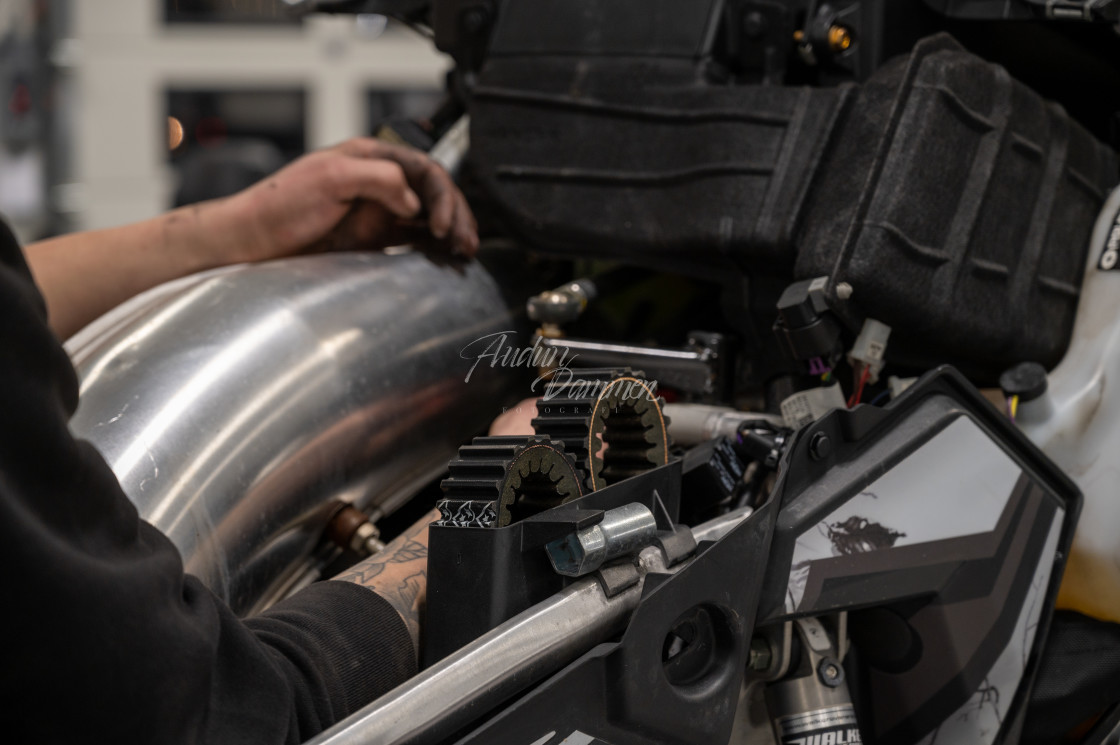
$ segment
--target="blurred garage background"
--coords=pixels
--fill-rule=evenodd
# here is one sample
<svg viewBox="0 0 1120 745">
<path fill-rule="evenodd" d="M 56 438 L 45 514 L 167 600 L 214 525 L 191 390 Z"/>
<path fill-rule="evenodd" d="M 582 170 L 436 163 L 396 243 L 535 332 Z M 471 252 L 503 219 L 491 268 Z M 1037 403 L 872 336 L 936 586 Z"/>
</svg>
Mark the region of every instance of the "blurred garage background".
<svg viewBox="0 0 1120 745">
<path fill-rule="evenodd" d="M 372 134 L 390 117 L 422 118 L 437 107 L 448 61 L 418 34 L 381 16 L 295 18 L 283 0 L 0 0 L 0 208 L 24 242 L 77 229 L 97 228 L 149 217 L 170 207 L 232 192 L 308 150 L 361 134 Z"/>
</svg>

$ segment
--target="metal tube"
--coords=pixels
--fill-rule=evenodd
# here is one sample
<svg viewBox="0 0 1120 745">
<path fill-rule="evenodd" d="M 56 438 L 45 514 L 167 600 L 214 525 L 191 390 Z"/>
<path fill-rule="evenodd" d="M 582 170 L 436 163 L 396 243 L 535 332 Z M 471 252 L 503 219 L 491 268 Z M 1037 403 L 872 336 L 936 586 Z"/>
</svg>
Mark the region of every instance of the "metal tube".
<svg viewBox="0 0 1120 745">
<path fill-rule="evenodd" d="M 623 628 L 640 601 L 646 572 L 676 572 L 689 562 L 666 569 L 661 551 L 650 546 L 638 555 L 644 580 L 607 600 L 595 578 L 582 579 L 549 599 L 529 609 L 486 634 L 309 741 L 306 745 L 421 745 L 440 741 Z M 697 540 L 717 540 L 751 514 L 749 507 L 693 529 Z"/>
<path fill-rule="evenodd" d="M 458 446 L 492 418 L 507 397 L 514 370 L 498 367 L 481 370 L 465 383 L 472 362 L 459 354 L 475 339 L 516 327 L 493 277 L 477 262 L 455 267 L 436 263 L 420 253 L 324 255 L 222 269 L 152 290 L 95 322 L 67 345 L 79 374 L 82 398 L 70 428 L 100 450 L 142 516 L 169 536 L 181 552 L 186 567 L 241 614 L 257 610 L 304 565 L 330 516 L 321 506 L 336 499 L 388 513 L 441 473 Z"/>
<path fill-rule="evenodd" d="M 607 561 L 626 555 L 651 542 L 657 531 L 656 520 L 649 508 L 643 504 L 635 502 L 608 511 L 604 514 L 602 522 L 595 526 L 603 533 Z"/>
<path fill-rule="evenodd" d="M 692 529 L 694 540 L 698 543 L 702 541 L 717 541 L 754 513 L 753 507 L 745 506 L 731 511 L 697 526 Z"/>
<path fill-rule="evenodd" d="M 621 629 L 641 597 L 642 582 L 607 600 L 595 579 L 584 579 L 499 626 L 312 740 L 307 745 L 414 745 L 437 742 L 576 657 L 584 650 Z M 661 553 L 656 549 L 646 549 L 641 560 L 648 565 L 658 565 Z"/>
<path fill-rule="evenodd" d="M 650 379 L 656 379 L 663 385 L 693 392 L 711 392 L 716 381 L 718 363 L 711 351 L 706 349 L 686 350 L 609 343 L 569 338 L 553 339 L 542 337 L 540 343 L 542 347 L 553 350 L 572 359 L 579 358 L 581 367 L 608 367 L 627 366 L 643 370 Z"/>
<path fill-rule="evenodd" d="M 763 412 L 746 412 L 726 407 L 687 403 L 685 404 L 666 404 L 662 410 L 669 421 L 669 431 L 675 443 L 683 445 L 694 445 L 723 436 L 734 438 L 740 426 L 746 422 L 762 420 L 778 426 L 785 426 L 781 417 Z"/>
</svg>

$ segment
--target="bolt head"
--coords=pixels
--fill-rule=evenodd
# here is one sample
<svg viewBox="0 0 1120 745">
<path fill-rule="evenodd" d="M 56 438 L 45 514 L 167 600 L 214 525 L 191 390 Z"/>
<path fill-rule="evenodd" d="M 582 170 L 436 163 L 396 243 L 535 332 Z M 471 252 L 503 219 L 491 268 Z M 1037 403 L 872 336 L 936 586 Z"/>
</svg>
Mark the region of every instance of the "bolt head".
<svg viewBox="0 0 1120 745">
<path fill-rule="evenodd" d="M 817 432 L 810 438 L 809 450 L 810 456 L 815 460 L 821 460 L 828 457 L 832 451 L 832 444 L 830 438 L 823 432 Z"/>
<path fill-rule="evenodd" d="M 820 662 L 817 669 L 818 677 L 824 685 L 834 688 L 840 686 L 844 681 L 845 676 L 844 671 L 839 662 L 829 657 L 825 657 Z"/>
<path fill-rule="evenodd" d="M 748 667 L 755 672 L 764 672 L 770 668 L 773 660 L 773 651 L 769 643 L 765 638 L 760 637 L 756 637 L 751 640 L 749 651 Z"/>
</svg>

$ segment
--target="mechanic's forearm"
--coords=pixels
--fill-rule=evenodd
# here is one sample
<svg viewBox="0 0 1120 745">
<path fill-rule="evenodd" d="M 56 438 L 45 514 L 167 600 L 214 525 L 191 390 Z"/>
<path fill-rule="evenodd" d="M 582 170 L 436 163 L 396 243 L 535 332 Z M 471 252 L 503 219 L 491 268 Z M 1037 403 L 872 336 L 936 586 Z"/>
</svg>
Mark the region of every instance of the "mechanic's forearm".
<svg viewBox="0 0 1120 745">
<path fill-rule="evenodd" d="M 50 327 L 60 339 L 66 339 L 91 321 L 133 296 L 166 281 L 235 261 L 239 255 L 237 243 L 246 240 L 240 234 L 245 228 L 230 200 L 217 200 L 181 208 L 149 220 L 114 228 L 76 233 L 31 244 L 25 248 L 26 260 L 47 302 Z"/>
<path fill-rule="evenodd" d="M 383 551 L 359 563 L 337 576 L 332 580 L 352 582 L 374 590 L 392 605 L 405 621 L 418 653 L 420 646 L 420 624 L 426 601 L 428 541 L 428 528 L 431 522 L 439 519 L 439 510 L 433 510 L 386 546 Z"/>
</svg>

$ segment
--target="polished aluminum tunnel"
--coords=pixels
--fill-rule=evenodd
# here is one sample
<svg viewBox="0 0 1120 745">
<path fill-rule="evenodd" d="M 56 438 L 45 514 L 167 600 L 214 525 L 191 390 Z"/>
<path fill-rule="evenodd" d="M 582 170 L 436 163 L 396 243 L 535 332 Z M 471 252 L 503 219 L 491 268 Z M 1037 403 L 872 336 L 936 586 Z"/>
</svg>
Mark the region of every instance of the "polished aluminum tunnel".
<svg viewBox="0 0 1120 745">
<path fill-rule="evenodd" d="M 220 269 L 161 286 L 117 308 L 72 338 L 66 346 L 79 373 L 81 397 L 71 430 L 101 451 L 142 516 L 169 536 L 183 555 L 185 567 L 240 613 L 249 613 L 268 605 L 296 585 L 315 577 L 313 557 L 326 517 L 324 505 L 340 498 L 377 515 L 389 513 L 442 473 L 457 447 L 482 430 L 513 394 L 512 370 L 486 365 L 465 380 L 474 361 L 462 352 L 477 338 L 516 328 L 495 280 L 479 263 L 445 264 L 411 251 L 397 254 L 330 254 Z"/>
</svg>

